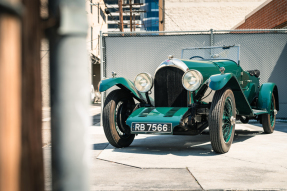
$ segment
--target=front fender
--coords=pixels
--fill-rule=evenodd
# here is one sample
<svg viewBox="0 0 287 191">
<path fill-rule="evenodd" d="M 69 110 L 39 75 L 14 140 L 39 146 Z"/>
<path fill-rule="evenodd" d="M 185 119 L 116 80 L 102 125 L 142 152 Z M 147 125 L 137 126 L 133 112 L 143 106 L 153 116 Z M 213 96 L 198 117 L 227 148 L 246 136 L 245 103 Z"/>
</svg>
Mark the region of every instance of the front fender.
<svg viewBox="0 0 287 191">
<path fill-rule="evenodd" d="M 124 89 L 129 90 L 137 99 L 142 100 L 143 100 L 143 96 L 139 93 L 138 92 L 134 86 L 134 84 L 129 80 L 123 77 L 115 77 L 117 78 L 112 78 L 106 79 L 101 81 L 99 89 L 100 92 L 103 92 L 116 85 L 121 88 Z"/>
<path fill-rule="evenodd" d="M 133 93 L 136 97 L 140 98 L 140 96 L 136 89 L 135 88 L 133 83 L 129 80 L 123 77 L 118 77 L 116 78 L 112 78 L 106 79 L 101 81 L 99 91 L 102 92 L 106 91 L 107 90 L 115 85 L 122 85 Z"/>
<path fill-rule="evenodd" d="M 261 85 L 259 92 L 258 100 L 257 105 L 258 108 L 262 110 L 266 109 L 268 112 L 269 114 L 270 112 L 270 110 L 272 98 L 272 93 L 274 93 L 275 100 L 276 104 L 276 110 L 279 111 L 279 106 L 278 91 L 277 86 L 273 83 L 265 83 Z"/>
<path fill-rule="evenodd" d="M 213 90 L 219 90 L 223 88 L 229 81 L 233 76 L 233 74 L 229 73 L 225 73 L 227 74 L 223 74 L 213 75 L 211 76 L 210 79 L 209 87 Z"/>
<path fill-rule="evenodd" d="M 212 90 L 216 90 L 216 91 L 226 87 L 230 88 L 233 92 L 235 98 L 236 106 L 237 111 L 238 109 L 238 114 L 241 115 L 249 116 L 253 116 L 253 112 L 251 107 L 241 88 L 239 83 L 234 75 L 230 73 L 228 73 L 224 74 L 214 75 L 210 77 L 210 81 L 209 86 Z"/>
</svg>

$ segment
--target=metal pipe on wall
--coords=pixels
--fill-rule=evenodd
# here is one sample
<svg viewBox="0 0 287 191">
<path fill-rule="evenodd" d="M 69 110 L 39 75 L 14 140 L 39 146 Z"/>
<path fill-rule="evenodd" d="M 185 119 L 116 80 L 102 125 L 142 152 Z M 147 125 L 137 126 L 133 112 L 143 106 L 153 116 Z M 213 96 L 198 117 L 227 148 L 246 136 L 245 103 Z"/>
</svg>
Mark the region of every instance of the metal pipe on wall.
<svg viewBox="0 0 287 191">
<path fill-rule="evenodd" d="M 99 43 L 100 49 L 100 71 L 101 79 L 99 80 L 103 80 L 104 78 L 104 66 L 103 51 L 103 34 L 101 30 L 100 33 L 100 45 Z M 104 97 L 104 93 L 105 92 L 101 93 L 101 111 L 103 111 L 103 105 Z M 101 126 L 103 125 L 102 122 L 103 124 L 102 119 L 102 114 L 101 116 L 100 124 Z"/>
<path fill-rule="evenodd" d="M 50 47 L 50 76 L 51 98 L 51 125 L 52 147 L 52 187 L 54 191 L 60 190 L 63 191 L 85 191 L 90 190 L 88 165 L 89 157 L 89 149 L 87 143 L 87 129 L 90 124 L 90 120 L 88 111 L 89 107 L 89 96 L 90 88 L 89 77 L 90 75 L 88 69 L 89 67 L 88 56 L 86 48 L 86 38 L 88 27 L 85 9 L 85 1 L 79 0 L 49 0 L 49 14 L 51 18 L 58 18 L 59 26 L 51 28 L 48 32 Z"/>
</svg>

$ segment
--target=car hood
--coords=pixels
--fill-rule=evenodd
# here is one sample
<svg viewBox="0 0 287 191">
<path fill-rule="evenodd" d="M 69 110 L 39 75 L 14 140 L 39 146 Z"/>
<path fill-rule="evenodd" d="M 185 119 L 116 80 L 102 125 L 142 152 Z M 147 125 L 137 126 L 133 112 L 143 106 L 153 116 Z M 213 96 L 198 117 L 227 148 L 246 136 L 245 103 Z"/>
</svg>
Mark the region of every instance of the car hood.
<svg viewBox="0 0 287 191">
<path fill-rule="evenodd" d="M 185 72 L 192 69 L 197 70 L 202 74 L 203 78 L 204 81 L 208 79 L 211 75 L 220 74 L 219 68 L 224 66 L 225 70 L 225 73 L 232 73 L 238 78 L 239 78 L 241 74 L 240 74 L 242 70 L 241 67 L 234 62 L 230 60 L 186 60 L 173 58 L 173 59 L 168 60 L 170 59 L 163 61 L 159 67 L 158 67 L 156 71 L 162 67 L 169 66 L 175 66 L 179 68 Z"/>
<path fill-rule="evenodd" d="M 195 61 L 189 60 L 181 60 L 182 62 L 186 64 L 189 69 L 199 70 L 198 71 L 203 75 L 204 81 L 210 77 L 212 75 L 216 74 L 220 74 L 219 68 L 222 67 L 226 68 L 225 69 L 225 73 L 230 73 L 234 74 L 239 80 L 241 73 L 242 69 L 241 68 L 238 64 L 233 61 L 229 60 L 205 60 L 201 61 L 193 60 Z"/>
<path fill-rule="evenodd" d="M 192 69 L 197 70 L 202 74 L 204 82 L 206 80 L 212 75 L 216 74 L 220 74 L 219 68 L 220 68 L 219 66 L 214 63 L 210 61 L 198 61 L 182 60 L 182 62 L 186 64 L 189 69 Z"/>
</svg>

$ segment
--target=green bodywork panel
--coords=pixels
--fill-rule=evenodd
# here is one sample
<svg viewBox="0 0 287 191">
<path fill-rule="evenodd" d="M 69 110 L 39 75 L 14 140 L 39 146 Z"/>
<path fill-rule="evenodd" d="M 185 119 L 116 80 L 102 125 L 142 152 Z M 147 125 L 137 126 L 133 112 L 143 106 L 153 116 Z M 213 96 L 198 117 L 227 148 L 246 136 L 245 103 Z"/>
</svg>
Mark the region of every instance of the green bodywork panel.
<svg viewBox="0 0 287 191">
<path fill-rule="evenodd" d="M 232 73 L 238 78 L 240 78 L 240 72 L 242 71 L 241 67 L 234 62 L 229 60 L 213 60 L 209 61 L 191 60 L 182 60 L 187 66 L 190 69 L 194 69 L 200 71 L 203 76 L 203 81 L 207 80 L 211 75 L 220 74 L 219 68 L 222 67 L 226 68 L 225 69 L 225 73 Z"/>
<path fill-rule="evenodd" d="M 280 111 L 279 110 L 278 93 L 277 86 L 273 83 L 265 83 L 261 85 L 259 92 L 258 100 L 257 105 L 257 107 L 262 110 L 267 110 L 268 113 L 270 113 L 270 109 L 272 100 L 272 94 L 273 92 L 275 97 L 276 103 L 276 110 Z"/>
<path fill-rule="evenodd" d="M 232 89 L 235 99 L 237 111 L 238 111 L 238 115 L 252 116 L 254 115 L 252 109 L 250 105 L 250 102 L 246 99 L 248 99 L 245 95 L 241 87 L 238 82 L 236 77 L 232 74 L 231 73 L 228 73 L 224 74 L 214 75 L 210 77 L 210 82 L 209 87 L 213 90 L 219 90 L 226 86 Z"/>
<path fill-rule="evenodd" d="M 99 91 L 102 92 L 107 90 L 115 85 L 121 84 L 125 86 L 127 88 L 135 95 L 139 98 L 140 97 L 139 94 L 135 88 L 133 83 L 129 80 L 123 77 L 115 77 L 117 78 L 112 78 L 106 79 L 101 81 Z"/>
<path fill-rule="evenodd" d="M 218 74 L 220 73 L 219 68 L 219 67 L 212 62 L 210 61 L 202 61 L 182 60 L 187 66 L 190 69 L 198 70 L 202 75 L 203 77 L 203 81 L 207 80 L 211 75 Z"/>
<path fill-rule="evenodd" d="M 189 108 L 187 107 L 141 107 L 133 112 L 128 118 L 125 123 L 130 127 L 131 127 L 132 123 L 172 123 L 172 129 L 179 124 L 181 120 L 183 115 L 187 112 Z"/>
<path fill-rule="evenodd" d="M 243 87 L 244 94 L 249 103 L 251 103 L 253 99 L 256 94 L 257 90 L 258 92 L 258 87 L 254 84 L 256 83 L 248 83 L 245 87 L 244 89 Z"/>
<path fill-rule="evenodd" d="M 137 91 L 134 85 L 134 83 L 127 79 L 123 77 L 115 77 L 117 78 L 112 78 L 106 79 L 101 81 L 99 91 L 102 92 L 103 92 L 116 85 L 120 87 L 120 89 L 122 85 L 123 86 L 131 92 L 132 92 L 135 97 L 141 100 L 145 100 L 145 96 L 144 93 L 141 93 Z M 153 100 L 150 96 L 150 100 L 153 101 Z"/>
<path fill-rule="evenodd" d="M 223 88 L 229 81 L 233 76 L 233 74 L 229 73 L 225 73 L 227 74 L 222 74 L 214 75 L 210 76 L 210 80 L 209 87 L 213 90 L 219 90 Z"/>
<path fill-rule="evenodd" d="M 268 111 L 266 110 L 257 110 L 253 109 L 253 113 L 256 115 L 268 114 Z"/>
</svg>

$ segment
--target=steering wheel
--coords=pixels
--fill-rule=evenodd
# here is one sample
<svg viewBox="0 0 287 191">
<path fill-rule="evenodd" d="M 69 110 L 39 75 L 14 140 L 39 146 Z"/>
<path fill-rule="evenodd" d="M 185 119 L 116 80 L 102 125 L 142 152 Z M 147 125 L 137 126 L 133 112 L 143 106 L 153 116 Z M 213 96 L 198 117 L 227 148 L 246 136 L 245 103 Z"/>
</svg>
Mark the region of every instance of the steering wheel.
<svg viewBox="0 0 287 191">
<path fill-rule="evenodd" d="M 198 58 L 205 59 L 203 57 L 199 56 L 194 56 L 189 59 Z"/>
</svg>

